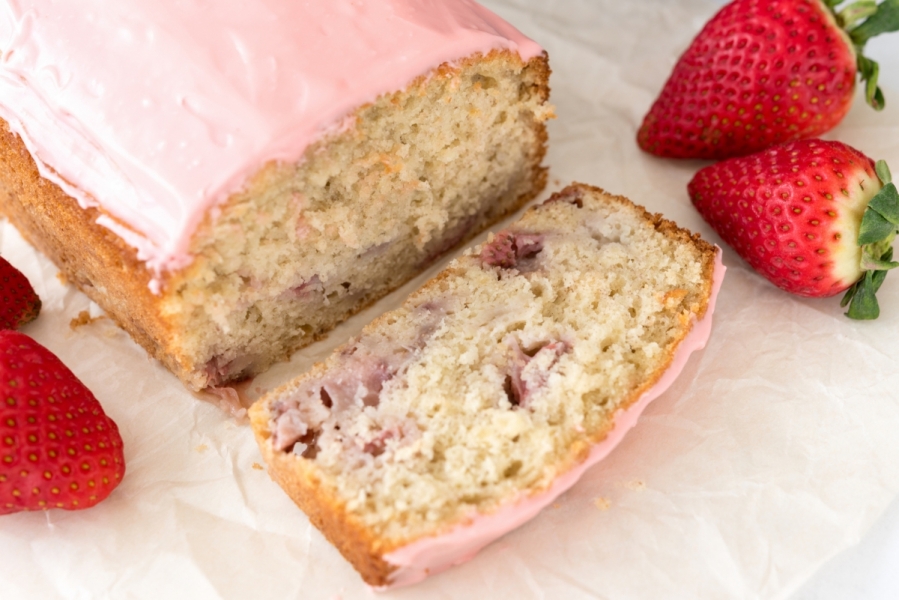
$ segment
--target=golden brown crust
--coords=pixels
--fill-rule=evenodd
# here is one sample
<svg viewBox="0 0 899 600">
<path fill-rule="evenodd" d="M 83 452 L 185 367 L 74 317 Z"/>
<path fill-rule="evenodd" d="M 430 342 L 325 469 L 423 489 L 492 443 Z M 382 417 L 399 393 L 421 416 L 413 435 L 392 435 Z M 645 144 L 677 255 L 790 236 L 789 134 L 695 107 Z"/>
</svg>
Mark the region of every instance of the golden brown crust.
<svg viewBox="0 0 899 600">
<path fill-rule="evenodd" d="M 137 259 L 136 251 L 110 230 L 95 223 L 101 212 L 96 209 L 83 209 L 57 185 L 43 178 L 21 139 L 2 120 L 0 134 L 0 210 L 19 230 L 25 238 L 53 261 L 67 279 L 103 308 L 114 321 L 151 355 L 158 359 L 190 388 L 196 390 L 226 382 L 210 382 L 205 366 L 179 350 L 177 328 L 161 308 L 167 304 L 166 294 L 177 288 L 180 278 L 190 278 L 193 272 L 191 267 L 163 276 L 161 296 L 153 295 L 149 286 L 152 276 L 143 262 Z M 506 209 L 493 214 L 457 243 L 456 247 L 533 199 L 546 185 L 547 171 L 542 162 L 546 149 L 546 128 L 542 121 L 534 121 L 538 142 L 530 151 L 531 187 Z M 535 73 L 535 91 L 545 102 L 549 94 L 548 82 L 549 70 L 546 55 L 531 60 L 526 67 Z M 473 63 L 480 58 L 475 55 L 454 65 L 444 64 L 438 68 L 438 74 L 457 72 L 461 65 Z M 415 93 L 415 87 L 427 85 L 428 76 L 422 76 L 401 93 Z M 359 303 L 345 318 L 376 301 L 378 297 L 370 297 Z M 324 336 L 324 331 L 305 338 L 293 351 Z M 261 171 L 250 186 L 265 183 L 268 167 Z M 502 54 L 520 62 L 518 55 L 504 50 Z M 210 226 L 208 218 L 199 231 Z"/>
<path fill-rule="evenodd" d="M 160 299 L 149 291 L 150 275 L 136 255 L 136 251 L 108 229 L 95 223 L 101 212 L 95 208 L 83 209 L 57 185 L 41 177 L 36 165 L 19 136 L 10 131 L 7 122 L 0 120 L 0 210 L 18 229 L 25 238 L 54 262 L 67 280 L 104 308 L 110 317 L 150 353 L 183 379 L 189 376 L 181 367 L 177 356 L 166 349 L 172 334 L 170 325 L 158 314 Z"/>
</svg>

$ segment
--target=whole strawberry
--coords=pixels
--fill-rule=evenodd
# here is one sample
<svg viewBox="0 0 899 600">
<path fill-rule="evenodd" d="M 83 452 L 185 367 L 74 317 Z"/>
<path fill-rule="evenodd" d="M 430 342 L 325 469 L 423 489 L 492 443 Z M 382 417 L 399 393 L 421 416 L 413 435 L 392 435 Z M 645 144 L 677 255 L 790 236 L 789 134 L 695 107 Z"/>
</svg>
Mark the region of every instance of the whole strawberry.
<svg viewBox="0 0 899 600">
<path fill-rule="evenodd" d="M 856 75 L 866 82 L 866 100 L 878 110 L 884 106 L 883 94 L 877 86 L 878 65 L 861 54 L 867 40 L 876 35 L 899 28 L 899 0 L 886 0 L 879 5 L 873 0 L 861 0 L 836 13 L 835 7 L 843 0 L 736 0 L 727 5 L 709 21 L 680 58 L 661 93 L 645 117 L 637 137 L 641 149 L 659 156 L 681 158 L 724 158 L 749 154 L 778 143 L 817 136 L 839 124 L 849 109 L 854 95 Z"/>
<path fill-rule="evenodd" d="M 691 200 L 702 216 L 728 244 L 758 272 L 786 291 L 803 296 L 826 297 L 848 290 L 842 305 L 850 304 L 847 316 L 858 319 L 874 319 L 880 314 L 875 294 L 889 270 L 899 265 L 892 261 L 892 243 L 899 227 L 899 194 L 884 161 L 875 163 L 859 151 L 837 141 L 802 140 L 773 147 L 763 152 L 727 160 L 700 170 L 687 186 Z"/>
<path fill-rule="evenodd" d="M 16 329 L 20 326 L 33 320 L 38 316 L 41 306 L 41 301 L 24 275 L 3 258 L 0 256 L 0 330 L 11 329 Z"/>
<path fill-rule="evenodd" d="M 107 416 L 94 396 L 54 354 L 25 335 L 15 331 L 0 331 L 0 514 L 55 508 L 74 510 L 91 507 L 107 497 L 122 479 L 125 470 L 122 441 L 115 423 Z"/>
</svg>

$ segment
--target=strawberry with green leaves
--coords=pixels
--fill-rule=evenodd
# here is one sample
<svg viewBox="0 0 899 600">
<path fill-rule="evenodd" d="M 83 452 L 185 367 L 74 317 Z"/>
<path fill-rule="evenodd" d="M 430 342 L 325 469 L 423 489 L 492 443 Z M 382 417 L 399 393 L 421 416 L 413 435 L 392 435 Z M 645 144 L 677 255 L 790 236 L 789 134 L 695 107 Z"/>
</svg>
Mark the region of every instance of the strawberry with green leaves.
<svg viewBox="0 0 899 600">
<path fill-rule="evenodd" d="M 107 416 L 94 396 L 56 356 L 26 335 L 13 331 L 0 331 L 0 515 L 23 511 L 56 508 L 72 510 L 88 508 L 105 499 L 120 482 L 125 470 L 122 441 L 116 424 Z"/>
<path fill-rule="evenodd" d="M 844 0 L 735 0 L 723 8 L 704 27 L 678 61 L 663 90 L 647 114 L 638 133 L 638 143 L 643 150 L 662 157 L 718 159 L 749 154 L 779 143 L 818 136 L 836 126 L 848 112 L 854 95 L 856 77 L 864 82 L 866 99 L 875 109 L 883 109 L 884 97 L 877 84 L 879 65 L 862 54 L 867 41 L 876 35 L 899 29 L 899 0 L 854 0 L 839 10 Z"/>
<path fill-rule="evenodd" d="M 776 146 L 752 155 L 728 159 L 700 170 L 687 186 L 694 205 L 703 217 L 727 243 L 757 271 L 782 289 L 801 296 L 824 297 L 844 292 L 843 306 L 849 304 L 848 316 L 855 319 L 875 319 L 880 313 L 875 295 L 889 270 L 899 266 L 892 258 L 892 243 L 899 229 L 899 194 L 885 162 L 875 162 L 854 148 L 836 141 L 802 140 Z"/>
<path fill-rule="evenodd" d="M 33 320 L 38 316 L 41 306 L 41 301 L 25 276 L 5 259 L 0 256 L 0 330 L 15 329 Z"/>
</svg>

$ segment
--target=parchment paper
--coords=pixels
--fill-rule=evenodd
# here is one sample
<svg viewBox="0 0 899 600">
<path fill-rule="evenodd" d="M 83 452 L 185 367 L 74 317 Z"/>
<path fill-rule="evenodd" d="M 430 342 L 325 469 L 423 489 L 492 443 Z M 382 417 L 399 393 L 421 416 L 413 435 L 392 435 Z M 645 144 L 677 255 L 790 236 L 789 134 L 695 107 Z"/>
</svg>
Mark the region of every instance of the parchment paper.
<svg viewBox="0 0 899 600">
<path fill-rule="evenodd" d="M 381 598 L 785 598 L 830 557 L 857 542 L 899 492 L 899 368 L 899 275 L 890 275 L 880 293 L 883 316 L 870 324 L 845 319 L 836 300 L 803 300 L 788 296 L 751 272 L 729 249 L 724 249 L 728 271 L 708 349 L 694 357 L 674 387 L 651 405 L 639 424 L 615 452 L 535 520 L 484 550 L 475 560 L 414 587 L 385 594 Z M 41 318 L 24 330 L 59 355 L 91 388 L 120 427 L 125 443 L 127 475 L 107 501 L 88 511 L 17 514 L 0 518 L 0 598 L 367 598 L 373 596 L 350 567 L 267 476 L 249 429 L 213 405 L 196 399 L 106 318 L 73 330 L 68 323 L 83 310 L 103 316 L 83 295 L 56 279 L 56 269 L 4 222 L 0 228 L 0 252 L 29 276 L 45 303 Z M 492 0 L 486 3 L 545 46 L 551 56 L 553 97 L 559 117 L 551 126 L 551 191 L 577 179 L 627 196 L 720 243 L 691 208 L 684 187 L 701 162 L 664 161 L 641 153 L 634 143 L 635 130 L 679 54 L 721 1 Z M 879 115 L 858 100 L 846 120 L 830 135 L 899 166 L 899 35 L 870 42 L 870 54 L 879 60 L 888 107 Z M 378 314 L 397 304 L 440 266 L 430 272 L 247 386 L 253 396 L 299 373 Z"/>
</svg>

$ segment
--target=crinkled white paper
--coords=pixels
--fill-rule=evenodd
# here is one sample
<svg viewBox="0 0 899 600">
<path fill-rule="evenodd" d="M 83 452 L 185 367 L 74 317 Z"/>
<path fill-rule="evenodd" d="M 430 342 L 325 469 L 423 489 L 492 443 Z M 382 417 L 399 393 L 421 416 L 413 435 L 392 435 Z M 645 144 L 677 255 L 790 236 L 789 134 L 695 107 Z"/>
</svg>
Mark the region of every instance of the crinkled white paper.
<svg viewBox="0 0 899 600">
<path fill-rule="evenodd" d="M 727 272 L 708 349 L 694 356 L 677 384 L 653 404 L 618 449 L 536 519 L 485 549 L 476 559 L 414 587 L 384 594 L 382 598 L 647 598 L 784 598 L 830 558 L 858 541 L 899 492 L 899 274 L 888 277 L 880 293 L 883 314 L 877 322 L 857 323 L 844 318 L 836 300 L 803 300 L 786 295 L 750 271 L 729 249 L 725 249 Z M 199 401 L 106 318 L 73 330 L 68 323 L 83 310 L 102 315 L 83 295 L 56 279 L 56 269 L 4 222 L 0 231 L 0 252 L 29 276 L 45 303 L 40 319 L 23 330 L 57 353 L 89 386 L 121 429 L 128 464 L 125 480 L 109 499 L 88 511 L 20 514 L 0 517 L 0 599 L 48 598 L 366 598 L 372 595 L 353 570 L 268 477 L 249 429 L 208 402 Z M 549 49 L 553 71 L 552 86 L 558 119 L 551 124 L 551 191 L 575 179 L 624 195 L 720 243 L 691 207 L 684 187 L 701 162 L 665 161 L 639 152 L 634 141 L 636 129 L 681 51 L 720 1 L 492 0 L 489 5 Z M 858 99 L 846 120 L 830 135 L 899 166 L 899 34 L 870 42 L 870 54 L 879 59 L 888 109 L 877 114 Z M 300 372 L 425 281 L 422 277 L 252 383 L 245 390 L 253 397 Z"/>
</svg>

